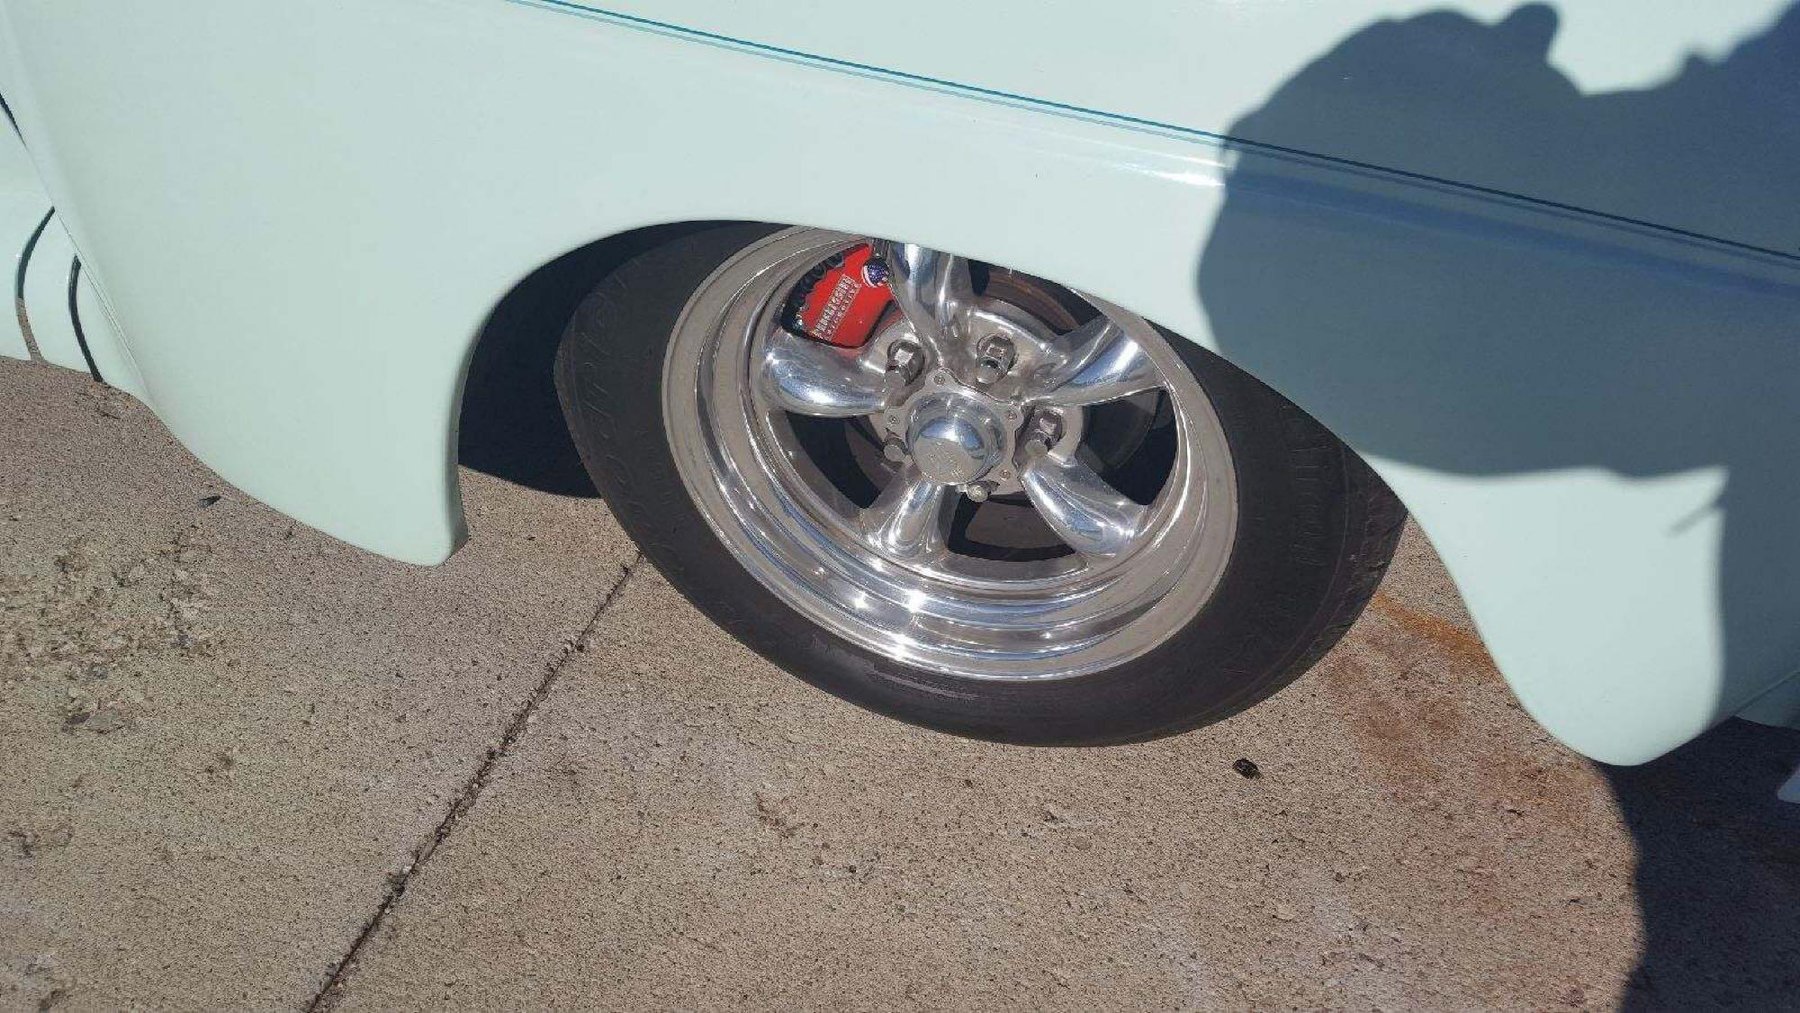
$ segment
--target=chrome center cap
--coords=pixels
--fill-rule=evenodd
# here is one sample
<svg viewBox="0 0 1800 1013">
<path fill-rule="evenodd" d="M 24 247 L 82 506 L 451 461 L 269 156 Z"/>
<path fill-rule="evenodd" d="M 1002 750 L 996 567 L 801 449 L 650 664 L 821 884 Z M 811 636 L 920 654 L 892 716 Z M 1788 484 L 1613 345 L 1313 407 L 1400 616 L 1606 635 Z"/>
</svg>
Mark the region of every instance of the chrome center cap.
<svg viewBox="0 0 1800 1013">
<path fill-rule="evenodd" d="M 999 417 L 979 399 L 954 393 L 933 393 L 913 403 L 907 430 L 907 447 L 916 465 L 925 477 L 942 484 L 962 484 L 974 481 L 988 472 L 1005 456 L 1006 432 Z"/>
</svg>

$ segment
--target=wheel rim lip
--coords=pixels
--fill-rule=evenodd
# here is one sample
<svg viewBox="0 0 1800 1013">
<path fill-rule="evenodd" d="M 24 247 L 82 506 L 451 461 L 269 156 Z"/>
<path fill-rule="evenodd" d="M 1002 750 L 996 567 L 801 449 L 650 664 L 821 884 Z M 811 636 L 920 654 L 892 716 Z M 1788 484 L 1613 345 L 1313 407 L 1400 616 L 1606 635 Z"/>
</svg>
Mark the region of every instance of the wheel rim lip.
<svg viewBox="0 0 1800 1013">
<path fill-rule="evenodd" d="M 1070 566 L 1065 556 L 1047 567 L 950 556 L 962 569 L 912 567 L 887 558 L 849 531 L 844 503 L 830 503 L 796 466 L 796 449 L 779 438 L 786 417 L 763 409 L 755 392 L 755 365 L 781 299 L 808 266 L 863 238 L 813 229 L 790 229 L 754 243 L 715 270 L 683 308 L 671 336 L 663 372 L 664 429 L 682 482 L 713 533 L 767 590 L 822 627 L 871 651 L 940 674 L 980 680 L 1041 681 L 1080 677 L 1144 655 L 1185 625 L 1210 599 L 1228 562 L 1237 524 L 1236 478 L 1224 432 L 1209 399 L 1175 352 L 1145 320 L 1092 296 L 1080 294 L 1144 345 L 1163 374 L 1179 427 L 1176 463 L 1152 508 L 1151 533 L 1110 564 Z"/>
</svg>

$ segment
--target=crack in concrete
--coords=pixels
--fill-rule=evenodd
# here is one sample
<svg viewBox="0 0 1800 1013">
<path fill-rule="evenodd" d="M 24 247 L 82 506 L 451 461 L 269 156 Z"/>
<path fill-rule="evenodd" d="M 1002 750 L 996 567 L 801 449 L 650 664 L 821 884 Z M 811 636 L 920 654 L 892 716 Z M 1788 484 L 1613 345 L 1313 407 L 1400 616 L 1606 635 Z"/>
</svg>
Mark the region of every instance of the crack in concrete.
<svg viewBox="0 0 1800 1013">
<path fill-rule="evenodd" d="M 342 988 L 355 968 L 358 957 L 408 889 L 413 878 L 473 808 L 500 760 L 511 753 L 530 727 L 533 716 L 554 687 L 569 661 L 586 646 L 608 611 L 616 603 L 644 556 L 640 550 L 624 563 L 618 577 L 608 589 L 585 626 L 547 666 L 544 675 L 520 709 L 515 712 L 496 747 L 489 749 L 480 765 L 465 784 L 430 837 L 421 843 L 406 866 L 388 876 L 389 888 L 372 916 L 366 921 L 344 956 L 333 966 L 325 982 L 307 1006 L 308 1013 L 328 1013 L 343 996 Z"/>
</svg>

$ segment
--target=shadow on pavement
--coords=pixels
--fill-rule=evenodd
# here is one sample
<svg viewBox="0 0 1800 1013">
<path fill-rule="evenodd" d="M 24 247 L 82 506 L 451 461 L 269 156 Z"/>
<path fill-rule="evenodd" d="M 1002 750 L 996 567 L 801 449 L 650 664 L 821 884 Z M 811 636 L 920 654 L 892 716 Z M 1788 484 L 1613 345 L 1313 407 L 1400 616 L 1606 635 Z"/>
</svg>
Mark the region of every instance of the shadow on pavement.
<svg viewBox="0 0 1800 1013">
<path fill-rule="evenodd" d="M 1753 1009 L 1800 1009 L 1800 806 L 1778 801 L 1774 792 L 1800 760 L 1800 732 L 1731 720 L 1677 751 L 1638 768 L 1603 767 L 1640 853 L 1635 881 L 1644 923 L 1646 944 L 1623 1004 L 1626 1009 L 1696 1009 L 1726 1006 Z"/>
</svg>

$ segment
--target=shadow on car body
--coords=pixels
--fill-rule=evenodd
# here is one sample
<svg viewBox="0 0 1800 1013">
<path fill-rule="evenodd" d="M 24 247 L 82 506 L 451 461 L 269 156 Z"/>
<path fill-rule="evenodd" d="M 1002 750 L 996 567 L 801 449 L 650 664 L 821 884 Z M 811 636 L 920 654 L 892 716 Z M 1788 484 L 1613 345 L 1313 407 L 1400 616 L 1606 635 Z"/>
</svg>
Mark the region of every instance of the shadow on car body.
<svg viewBox="0 0 1800 1013">
<path fill-rule="evenodd" d="M 1638 90 L 1586 95 L 1547 59 L 1560 19 L 1553 7 L 1532 2 L 1490 25 L 1449 10 L 1367 25 L 1303 68 L 1228 132 L 1243 152 L 1203 251 L 1197 288 L 1223 353 L 1314 411 L 1364 452 L 1440 472 L 1491 477 L 1585 467 L 1640 479 L 1710 467 L 1724 474 L 1716 606 L 1723 658 L 1721 698 L 1741 700 L 1800 651 L 1800 547 L 1792 504 L 1800 501 L 1800 436 L 1791 384 L 1800 376 L 1800 285 L 1664 265 L 1639 272 L 1588 270 L 1594 252 L 1551 231 L 1464 228 L 1430 210 L 1409 215 L 1348 192 L 1326 201 L 1281 177 L 1279 157 L 1257 158 L 1271 140 L 1364 163 L 1424 171 L 1444 179 L 1505 178 L 1514 193 L 1585 194 L 1707 219 L 1724 237 L 1786 235 L 1789 247 L 1745 254 L 1792 268 L 1800 229 L 1800 5 L 1714 62 L 1692 57 L 1669 81 Z M 1777 802 L 1774 791 L 1800 756 L 1800 732 L 1733 721 L 1643 768 L 1604 768 L 1639 850 L 1636 884 L 1647 940 L 1624 1002 L 1636 1008 L 1800 1006 L 1800 809 Z M 1732 320 L 1735 334 L 1708 333 L 1707 321 Z M 1697 240 L 1665 229 L 1675 243 Z"/>
</svg>

